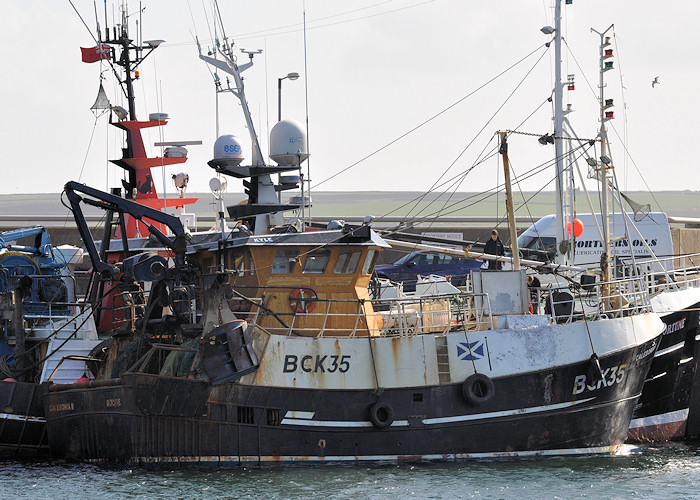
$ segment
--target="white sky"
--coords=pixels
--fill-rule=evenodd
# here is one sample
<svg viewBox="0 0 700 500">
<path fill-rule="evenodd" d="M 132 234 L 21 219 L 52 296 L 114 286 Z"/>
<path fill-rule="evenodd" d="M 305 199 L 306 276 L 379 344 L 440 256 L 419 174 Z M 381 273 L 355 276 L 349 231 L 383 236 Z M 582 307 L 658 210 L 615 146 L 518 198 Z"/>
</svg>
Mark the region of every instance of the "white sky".
<svg viewBox="0 0 700 500">
<path fill-rule="evenodd" d="M 551 0 L 505 0 L 498 2 L 474 2 L 463 0 L 306 0 L 308 69 L 304 67 L 302 0 L 220 0 L 226 32 L 240 48 L 265 50 L 245 74 L 248 99 L 263 146 L 277 115 L 277 78 L 295 70 L 303 76 L 298 81 L 283 81 L 283 117 L 305 121 L 305 93 L 308 88 L 309 140 L 314 184 L 367 156 L 465 96 L 548 40 L 538 29 L 552 22 Z M 615 71 L 606 73 L 607 97 L 616 99 L 614 129 L 628 137 L 627 147 L 652 190 L 700 190 L 700 176 L 695 174 L 694 127 L 697 118 L 700 63 L 700 1 L 681 0 L 670 3 L 653 0 L 576 0 L 564 9 L 564 32 L 570 51 L 564 50 L 564 74 L 575 73 L 577 90 L 564 94 L 576 111 L 570 117 L 580 137 L 594 137 L 597 127 L 598 36 L 590 32 L 591 26 L 601 31 L 614 22 Z M 0 193 L 58 193 L 67 180 L 80 180 L 101 189 L 118 185 L 123 172 L 106 161 L 119 158 L 124 134 L 90 112 L 99 84 L 100 63 L 82 64 L 79 47 L 93 47 L 95 43 L 67 0 L 12 0 L 3 2 L 0 33 L 4 72 L 0 84 L 3 112 L 1 136 L 4 175 Z M 455 161 L 448 177 L 468 169 L 498 130 L 515 128 L 547 98 L 552 88 L 553 47 L 494 119 L 490 119 L 534 64 L 541 51 L 429 124 L 318 188 L 325 190 L 426 190 Z M 192 146 L 185 166 L 167 168 L 167 192 L 173 193 L 170 174 L 183 170 L 190 174 L 190 192 L 207 192 L 215 131 L 215 111 L 212 79 L 206 65 L 198 59 L 193 34 L 210 39 L 203 3 L 195 0 L 144 0 L 143 38 L 168 40 L 140 68 L 142 79 L 136 83 L 138 119 L 144 120 L 161 106 L 172 118 L 163 129 L 163 140 L 203 140 L 204 146 Z M 553 155 L 553 146 L 541 147 L 533 137 L 512 138 L 509 154 L 516 174 L 540 164 Z M 630 190 L 647 189 L 613 129 L 609 131 L 619 180 Z M 221 133 L 234 133 L 248 143 L 243 117 L 233 95 L 221 95 Z M 460 185 L 459 191 L 481 191 L 495 186 L 499 168 L 495 158 L 474 169 Z M 551 107 L 545 104 L 520 129 L 537 134 L 551 132 Z M 93 1 L 72 0 L 94 34 L 95 26 Z M 113 104 L 121 104 L 112 76 L 108 72 L 105 86 Z M 551 172 L 525 183 L 523 189 L 540 189 L 551 176 Z M 144 134 L 147 144 L 161 140 L 155 128 Z M 240 181 L 229 179 L 229 191 L 241 191 Z M 108 2 L 110 24 L 118 7 Z M 103 3 L 98 4 L 100 24 L 104 24 Z M 662 85 L 652 89 L 651 80 L 658 75 Z M 130 13 L 138 12 L 138 2 L 130 2 Z M 618 68 L 622 68 L 623 98 Z M 460 155 L 483 127 L 473 144 Z"/>
</svg>

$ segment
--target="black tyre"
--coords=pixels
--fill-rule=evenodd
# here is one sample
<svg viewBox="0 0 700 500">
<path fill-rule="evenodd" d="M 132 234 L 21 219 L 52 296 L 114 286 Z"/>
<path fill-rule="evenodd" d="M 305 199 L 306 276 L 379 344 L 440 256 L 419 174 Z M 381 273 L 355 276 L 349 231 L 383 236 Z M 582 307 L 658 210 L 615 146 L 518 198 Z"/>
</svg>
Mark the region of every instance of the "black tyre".
<svg viewBox="0 0 700 500">
<path fill-rule="evenodd" d="M 487 376 L 481 373 L 477 373 L 468 377 L 462 384 L 462 393 L 465 400 L 470 404 L 476 406 L 484 403 L 490 400 L 493 396 L 495 392 L 493 381 Z"/>
<path fill-rule="evenodd" d="M 393 423 L 394 417 L 394 410 L 390 405 L 384 402 L 376 402 L 370 409 L 370 419 L 373 425 L 381 429 L 388 427 Z"/>
</svg>

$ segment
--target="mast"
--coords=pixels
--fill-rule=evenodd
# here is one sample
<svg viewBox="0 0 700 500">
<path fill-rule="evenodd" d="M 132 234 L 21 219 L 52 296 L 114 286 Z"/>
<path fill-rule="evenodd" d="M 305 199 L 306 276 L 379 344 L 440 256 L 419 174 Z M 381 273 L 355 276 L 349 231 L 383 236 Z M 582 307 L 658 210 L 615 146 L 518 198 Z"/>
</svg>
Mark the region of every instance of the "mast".
<svg viewBox="0 0 700 500">
<path fill-rule="evenodd" d="M 555 156 L 556 210 L 556 242 L 557 240 L 555 262 L 559 264 L 565 264 L 567 259 L 567 249 L 563 243 L 566 239 L 565 227 L 568 221 L 564 212 L 564 174 L 565 170 L 563 148 L 563 123 L 564 119 L 563 102 L 563 88 L 561 70 L 561 0 L 557 0 L 555 6 L 555 22 L 554 33 L 555 55 L 554 110 L 554 134 Z"/>
<path fill-rule="evenodd" d="M 511 251 L 513 259 L 513 270 L 520 270 L 520 261 L 519 250 L 517 240 L 516 223 L 512 198 L 512 194 L 510 176 L 510 168 L 508 155 L 507 132 L 499 132 L 500 140 L 500 144 L 499 153 L 503 156 L 504 178 L 506 193 L 506 203 L 509 225 L 509 230 L 511 247 Z"/>
<path fill-rule="evenodd" d="M 606 64 L 605 60 L 613 55 L 611 50 L 607 55 L 605 48 L 610 45 L 609 40 L 605 35 L 615 25 L 611 25 L 601 33 L 591 27 L 591 31 L 600 36 L 599 60 L 599 76 L 600 126 L 599 135 L 601 142 L 600 160 L 598 164 L 598 175 L 601 185 L 601 212 L 603 239 L 603 252 L 601 256 L 601 278 L 603 282 L 611 282 L 610 255 L 610 232 L 608 170 L 613 168 L 608 153 L 608 147 L 607 130 L 604 123 L 613 117 L 612 112 L 606 113 L 606 102 L 604 98 L 604 73 L 612 68 L 612 62 Z"/>
<path fill-rule="evenodd" d="M 99 50 L 103 50 L 102 46 L 109 46 L 109 54 L 103 59 L 114 59 L 110 64 L 114 76 L 119 85 L 129 110 L 109 104 L 110 111 L 118 118 L 113 122 L 111 113 L 109 124 L 126 132 L 126 145 L 122 150 L 122 158 L 109 161 L 127 171 L 128 180 L 123 179 L 124 197 L 158 210 L 169 207 L 182 208 L 197 201 L 197 198 L 159 198 L 151 168 L 160 167 L 184 163 L 187 159 L 186 145 L 201 144 L 201 141 L 158 142 L 155 146 L 176 146 L 171 150 L 166 149 L 162 158 L 147 156 L 141 129 L 166 125 L 169 118 L 167 113 L 151 113 L 146 121 L 138 121 L 136 111 L 134 83 L 139 77 L 139 67 L 148 56 L 165 41 L 163 40 L 148 40 L 144 42 L 137 36 L 136 44 L 129 36 L 129 16 L 126 4 L 122 4 L 120 8 L 121 12 L 121 23 L 111 28 L 105 25 L 105 37 L 98 43 Z M 148 226 L 129 216 L 126 230 L 128 238 L 138 236 Z M 166 226 L 156 221 L 150 222 L 162 231 L 167 231 Z"/>
<path fill-rule="evenodd" d="M 220 173 L 241 178 L 250 177 L 250 181 L 243 182 L 249 196 L 247 205 L 240 205 L 228 208 L 230 217 L 238 219 L 253 219 L 253 230 L 255 234 L 265 234 L 270 226 L 280 225 L 284 222 L 282 211 L 299 208 L 295 205 L 286 205 L 280 204 L 276 187 L 272 181 L 271 174 L 300 169 L 299 165 L 273 166 L 266 164 L 260 145 L 244 90 L 244 82 L 240 73 L 253 66 L 253 56 L 262 52 L 262 50 L 240 50 L 249 56 L 249 62 L 238 65 L 231 46 L 225 40 L 225 50 L 218 49 L 225 59 L 221 60 L 203 54 L 198 42 L 199 59 L 232 76 L 234 80 L 234 88 L 229 87 L 226 91 L 230 91 L 240 102 L 252 145 L 252 166 L 231 166 L 226 159 L 214 159 L 208 163 Z M 221 91 L 217 85 L 217 92 Z M 218 76 L 214 77 L 218 82 Z"/>
</svg>

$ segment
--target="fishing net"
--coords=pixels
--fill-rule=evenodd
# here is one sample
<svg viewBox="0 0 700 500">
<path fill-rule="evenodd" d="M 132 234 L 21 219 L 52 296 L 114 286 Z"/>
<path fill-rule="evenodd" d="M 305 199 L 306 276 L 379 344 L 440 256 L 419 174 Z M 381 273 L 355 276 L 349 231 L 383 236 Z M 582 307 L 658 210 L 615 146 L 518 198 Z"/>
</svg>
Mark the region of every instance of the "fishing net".
<svg viewBox="0 0 700 500">
<path fill-rule="evenodd" d="M 146 352 L 150 348 L 150 344 L 147 343 L 140 340 L 136 340 L 126 346 L 122 352 L 119 355 L 114 363 L 111 374 L 111 378 L 120 378 L 126 370 L 135 364 Z"/>
<path fill-rule="evenodd" d="M 183 377 L 187 376 L 190 371 L 196 352 L 182 351 L 171 351 L 168 355 L 160 372 L 161 376 Z M 198 346 L 198 339 L 192 339 L 182 344 L 182 347 L 196 349 Z"/>
</svg>

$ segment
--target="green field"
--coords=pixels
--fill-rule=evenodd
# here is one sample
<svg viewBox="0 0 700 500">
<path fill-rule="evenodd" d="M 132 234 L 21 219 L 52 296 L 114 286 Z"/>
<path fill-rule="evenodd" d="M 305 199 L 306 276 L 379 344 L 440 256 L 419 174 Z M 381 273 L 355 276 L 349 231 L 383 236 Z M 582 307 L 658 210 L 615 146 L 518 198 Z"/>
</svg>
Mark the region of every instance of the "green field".
<svg viewBox="0 0 700 500">
<path fill-rule="evenodd" d="M 430 214 L 440 214 L 446 216 L 503 216 L 505 212 L 505 197 L 502 193 L 498 198 L 480 193 L 459 193 L 441 196 L 433 195 L 421 198 L 422 193 L 412 192 L 321 192 L 312 194 L 313 205 L 312 213 L 321 216 L 362 216 L 366 215 L 423 216 Z M 651 211 L 662 211 L 675 216 L 700 217 L 700 191 L 668 191 L 654 194 L 635 192 L 626 194 L 638 203 L 651 204 Z M 538 217 L 555 212 L 555 192 L 542 192 L 537 194 L 531 193 L 518 193 L 513 196 L 516 215 Z M 577 211 L 583 213 L 591 211 L 584 193 L 578 193 L 575 201 Z M 593 206 L 598 208 L 599 204 L 598 198 L 592 198 Z"/>
<path fill-rule="evenodd" d="M 336 192 L 321 191 L 312 193 L 313 206 L 312 215 L 344 217 L 372 215 L 376 217 L 387 215 L 402 217 L 422 217 L 439 214 L 445 216 L 503 216 L 505 212 L 505 198 L 503 194 L 497 196 L 480 193 L 431 194 L 426 196 L 422 193 L 381 191 L 371 192 Z M 652 211 L 663 211 L 670 215 L 700 218 L 700 191 L 665 191 L 652 194 L 641 192 L 631 192 L 627 195 L 641 204 L 650 203 Z M 34 215 L 38 217 L 49 214 L 70 216 L 69 212 L 60 202 L 60 194 L 15 194 L 0 196 L 0 218 L 4 215 Z M 539 217 L 554 212 L 555 197 L 553 192 L 517 193 L 513 197 L 517 216 Z M 198 197 L 199 201 L 189 209 L 201 216 L 214 215 L 213 196 L 209 193 L 188 193 L 188 196 Z M 576 200 L 577 211 L 582 213 L 590 211 L 585 195 L 579 191 Z M 226 206 L 238 203 L 245 197 L 242 193 L 226 193 L 225 198 Z M 100 210 L 87 207 L 86 212 L 96 213 Z M 598 206 L 598 199 L 593 199 L 594 206 Z"/>
</svg>

